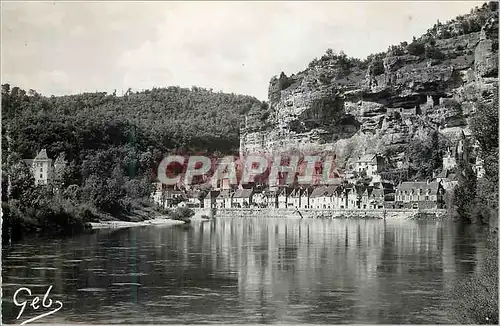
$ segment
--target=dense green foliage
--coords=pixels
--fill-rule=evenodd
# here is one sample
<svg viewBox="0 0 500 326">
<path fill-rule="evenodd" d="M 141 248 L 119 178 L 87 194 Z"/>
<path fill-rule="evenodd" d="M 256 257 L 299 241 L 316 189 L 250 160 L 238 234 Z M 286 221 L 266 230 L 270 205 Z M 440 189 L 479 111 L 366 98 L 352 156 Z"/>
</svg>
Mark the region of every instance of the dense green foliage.
<svg viewBox="0 0 500 326">
<path fill-rule="evenodd" d="M 171 211 L 169 215 L 170 215 L 171 219 L 183 221 L 189 221 L 192 216 L 194 216 L 195 212 L 191 209 L 187 207 L 179 207 L 172 211 Z"/>
<path fill-rule="evenodd" d="M 409 175 L 410 179 L 432 179 L 438 172 L 439 174 L 442 165 L 443 149 L 446 147 L 447 141 L 441 137 L 437 131 L 433 131 L 427 139 L 415 140 L 410 143 L 406 152 L 407 156 L 410 160 L 409 165 Z"/>
<path fill-rule="evenodd" d="M 471 120 L 471 128 L 474 138 L 479 142 L 479 151 L 473 152 L 468 143 L 466 149 L 469 154 L 459 161 L 459 171 L 462 171 L 459 179 L 459 183 L 455 191 L 455 196 L 454 200 L 459 216 L 468 221 L 484 223 L 496 224 L 498 213 L 498 116 L 498 94 L 495 94 L 494 98 L 489 104 L 481 103 L 478 107 L 474 116 Z M 472 167 L 477 159 L 482 159 L 485 173 L 483 178 L 477 179 Z"/>
<path fill-rule="evenodd" d="M 134 93 L 130 92 L 120 97 L 115 94 L 93 93 L 56 97 L 45 97 L 31 90 L 27 92 L 18 88 L 2 85 L 2 161 L 4 169 L 2 188 L 7 191 L 7 174 L 13 179 L 20 178 L 12 188 L 10 198 L 3 196 L 2 201 L 21 200 L 25 207 L 33 207 L 33 198 L 29 195 L 35 188 L 32 179 L 21 178 L 18 170 L 24 169 L 29 172 L 22 159 L 33 159 L 41 148 L 45 148 L 51 159 L 63 154 L 67 165 L 61 173 L 59 185 L 50 185 L 55 191 L 49 191 L 50 196 L 71 197 L 77 208 L 80 203 L 84 203 L 96 211 L 121 216 L 134 209 L 134 205 L 151 194 L 151 183 L 155 178 L 157 165 L 165 155 L 170 153 L 211 152 L 233 153 L 239 146 L 239 127 L 244 114 L 254 106 L 262 105 L 257 99 L 249 96 L 219 93 L 196 87 L 189 89 L 177 87 L 150 90 Z M 70 211 L 70 205 L 65 203 L 66 211 Z"/>
<path fill-rule="evenodd" d="M 321 58 L 315 58 L 309 63 L 308 68 L 313 69 L 318 67 L 329 69 L 333 65 L 342 69 L 338 74 L 349 74 L 356 66 L 363 70 L 372 67 L 372 75 L 376 76 L 384 73 L 383 60 L 386 56 L 400 56 L 408 54 L 420 57 L 422 59 L 431 59 L 439 61 L 447 59 L 446 55 L 436 47 L 436 40 L 449 38 L 481 31 L 482 27 L 492 15 L 498 15 L 498 2 L 491 1 L 471 10 L 470 14 L 459 16 L 445 23 L 438 22 L 423 35 L 417 38 L 414 36 L 412 42 L 402 42 L 398 45 L 390 45 L 386 52 L 369 55 L 366 59 L 362 60 L 357 58 L 349 57 L 342 51 L 338 54 L 329 48 Z M 323 73 L 320 77 L 321 82 L 325 84 L 330 83 L 330 78 Z M 463 49 L 456 49 L 462 51 Z"/>
</svg>

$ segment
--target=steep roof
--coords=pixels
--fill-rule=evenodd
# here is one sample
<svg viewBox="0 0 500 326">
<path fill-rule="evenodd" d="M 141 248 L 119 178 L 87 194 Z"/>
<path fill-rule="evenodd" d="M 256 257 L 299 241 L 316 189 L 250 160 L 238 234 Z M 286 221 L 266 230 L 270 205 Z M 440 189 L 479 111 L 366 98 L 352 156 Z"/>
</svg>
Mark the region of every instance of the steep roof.
<svg viewBox="0 0 500 326">
<path fill-rule="evenodd" d="M 294 189 L 290 195 L 292 197 L 300 197 L 302 194 L 303 190 L 301 188 L 298 188 Z"/>
<path fill-rule="evenodd" d="M 305 189 L 304 189 L 301 194 L 301 196 L 310 196 L 314 190 L 314 188 L 313 187 L 309 187 Z"/>
<path fill-rule="evenodd" d="M 437 182 L 429 182 L 431 183 L 423 182 L 403 182 L 398 186 L 397 190 L 398 192 L 402 191 L 406 191 L 421 190 L 419 189 L 426 190 L 430 190 L 432 194 L 433 193 L 437 192 L 437 191 L 439 187 L 439 183 Z"/>
<path fill-rule="evenodd" d="M 37 155 L 34 160 L 45 160 L 49 159 L 47 155 L 46 149 L 42 149 Z"/>
<path fill-rule="evenodd" d="M 369 162 L 373 161 L 373 160 L 376 156 L 376 154 L 366 154 L 359 156 L 358 160 L 354 161 L 357 162 Z"/>
<path fill-rule="evenodd" d="M 313 198 L 318 197 L 322 197 L 326 196 L 328 197 L 334 195 L 335 191 L 337 188 L 337 186 L 322 186 L 315 188 L 310 197 Z"/>
<path fill-rule="evenodd" d="M 370 196 L 377 197 L 382 197 L 383 199 L 384 195 L 384 190 L 382 189 L 373 189 L 371 192 Z"/>
<path fill-rule="evenodd" d="M 240 189 L 236 190 L 233 196 L 233 198 L 249 198 L 251 197 L 253 193 L 253 189 Z"/>
<path fill-rule="evenodd" d="M 292 193 L 293 189 L 289 188 L 283 188 L 278 191 L 278 196 L 288 196 Z"/>
<path fill-rule="evenodd" d="M 24 162 L 30 167 L 32 166 L 33 160 L 34 159 L 23 159 Z"/>
<path fill-rule="evenodd" d="M 231 198 L 231 194 L 227 191 L 222 191 L 217 197 L 217 199 L 224 199 Z"/>
</svg>

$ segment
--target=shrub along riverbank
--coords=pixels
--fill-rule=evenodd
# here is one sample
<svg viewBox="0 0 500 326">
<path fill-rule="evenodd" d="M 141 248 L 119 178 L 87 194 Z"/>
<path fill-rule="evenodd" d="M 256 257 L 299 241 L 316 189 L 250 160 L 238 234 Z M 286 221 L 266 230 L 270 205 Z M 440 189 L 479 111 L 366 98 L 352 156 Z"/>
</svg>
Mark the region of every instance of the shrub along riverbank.
<svg viewBox="0 0 500 326">
<path fill-rule="evenodd" d="M 455 302 L 454 309 L 454 318 L 458 324 L 494 324 L 498 325 L 499 321 L 498 298 L 498 234 L 495 232 L 491 232 L 488 241 L 484 258 L 478 271 L 460 280 L 457 287 L 449 295 L 451 299 Z"/>
</svg>

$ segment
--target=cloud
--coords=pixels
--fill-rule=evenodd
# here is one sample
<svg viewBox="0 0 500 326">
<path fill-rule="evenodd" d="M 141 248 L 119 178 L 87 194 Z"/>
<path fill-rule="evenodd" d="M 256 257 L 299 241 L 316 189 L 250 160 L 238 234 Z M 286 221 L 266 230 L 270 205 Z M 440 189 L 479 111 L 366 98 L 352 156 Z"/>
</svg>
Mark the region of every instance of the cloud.
<svg viewBox="0 0 500 326">
<path fill-rule="evenodd" d="M 94 91 L 99 90 L 111 91 L 130 88 L 139 89 L 171 85 L 190 86 L 195 85 L 224 91 L 254 95 L 262 100 L 266 100 L 269 79 L 282 71 L 291 74 L 304 69 L 313 58 L 321 56 L 328 47 L 336 51 L 344 50 L 349 56 L 364 57 L 371 53 L 383 51 L 389 46 L 422 34 L 438 20 L 444 21 L 467 12 L 474 6 L 483 3 L 449 2 L 331 2 L 108 2 L 8 3 L 2 4 L 2 79 L 25 88 L 36 88 L 43 93 Z M 48 83 L 40 83 L 42 76 L 52 81 Z"/>
</svg>

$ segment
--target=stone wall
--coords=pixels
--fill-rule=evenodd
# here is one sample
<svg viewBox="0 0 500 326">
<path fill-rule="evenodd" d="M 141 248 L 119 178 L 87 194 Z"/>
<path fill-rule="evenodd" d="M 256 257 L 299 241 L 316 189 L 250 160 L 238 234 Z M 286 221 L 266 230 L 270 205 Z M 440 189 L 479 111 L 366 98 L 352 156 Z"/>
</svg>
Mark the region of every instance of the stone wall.
<svg viewBox="0 0 500 326">
<path fill-rule="evenodd" d="M 443 218 L 447 214 L 446 210 L 425 210 L 385 209 L 351 210 L 336 210 L 314 209 L 301 209 L 298 211 L 295 209 L 283 209 L 261 208 L 239 208 L 237 209 L 217 209 L 215 216 L 217 218 L 248 217 L 284 218 L 293 218 L 297 219 L 304 218 L 352 218 L 361 219 L 365 218 L 380 219 L 411 219 L 423 214 L 432 218 Z"/>
</svg>

